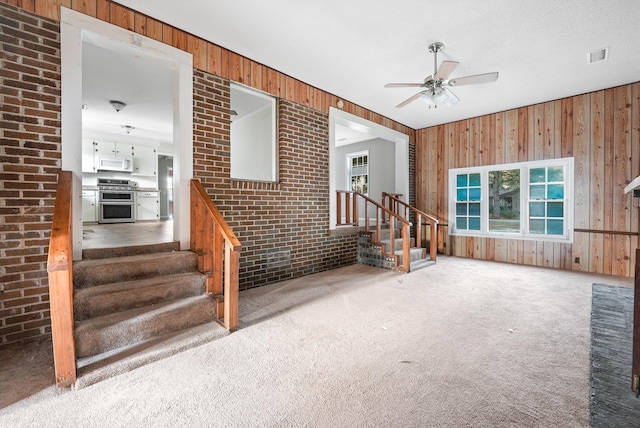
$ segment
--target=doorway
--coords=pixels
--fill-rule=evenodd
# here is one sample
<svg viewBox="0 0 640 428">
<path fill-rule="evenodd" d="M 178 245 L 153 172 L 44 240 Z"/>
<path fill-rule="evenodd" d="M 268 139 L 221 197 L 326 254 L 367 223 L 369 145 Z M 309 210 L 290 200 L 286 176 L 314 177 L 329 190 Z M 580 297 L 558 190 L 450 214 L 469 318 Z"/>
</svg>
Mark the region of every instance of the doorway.
<svg viewBox="0 0 640 428">
<path fill-rule="evenodd" d="M 173 156 L 165 155 L 158 155 L 158 179 L 159 201 L 160 205 L 159 210 L 160 220 L 164 221 L 173 219 Z"/>
<path fill-rule="evenodd" d="M 83 44 L 87 43 L 124 56 L 134 63 L 148 62 L 153 64 L 152 68 L 171 70 L 171 80 L 168 88 L 172 102 L 171 111 L 173 124 L 170 131 L 172 166 L 172 191 L 173 241 L 179 241 L 181 250 L 189 248 L 189 187 L 193 172 L 193 158 L 192 135 L 193 126 L 192 97 L 193 74 L 192 55 L 154 40 L 63 7 L 61 13 L 62 93 L 62 169 L 73 172 L 73 200 L 81 200 L 82 185 L 83 93 Z M 82 204 L 73 204 L 73 230 L 82 231 Z M 73 239 L 73 260 L 80 260 L 82 256 L 82 234 L 75 232 Z M 152 81 L 159 73 L 149 71 L 146 77 Z M 150 125 L 139 128 L 154 128 Z M 126 76 L 119 81 L 127 80 Z M 129 125 L 123 122 L 120 126 Z"/>
<path fill-rule="evenodd" d="M 367 153 L 367 165 L 366 169 L 367 183 L 367 191 L 372 199 L 380 201 L 382 191 L 399 194 L 408 202 L 409 196 L 409 140 L 407 135 L 335 108 L 330 107 L 330 229 L 335 229 L 337 224 L 336 201 L 336 190 L 352 190 L 351 181 L 348 176 L 350 170 L 347 165 L 347 159 L 354 159 L 362 164 L 364 160 L 362 153 Z M 363 165 L 358 165 L 358 171 L 362 173 Z"/>
</svg>

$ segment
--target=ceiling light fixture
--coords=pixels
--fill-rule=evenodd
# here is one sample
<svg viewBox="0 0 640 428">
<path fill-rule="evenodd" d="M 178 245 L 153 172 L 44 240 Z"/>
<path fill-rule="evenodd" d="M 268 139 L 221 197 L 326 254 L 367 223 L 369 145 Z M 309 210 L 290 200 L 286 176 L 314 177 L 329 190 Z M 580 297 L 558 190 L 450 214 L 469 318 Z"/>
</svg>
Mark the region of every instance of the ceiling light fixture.
<svg viewBox="0 0 640 428">
<path fill-rule="evenodd" d="M 460 100 L 453 93 L 446 88 L 441 87 L 437 87 L 431 90 L 425 91 L 422 93 L 421 100 L 427 104 L 430 109 L 432 105 L 435 109 L 439 104 L 443 104 L 447 106 L 451 106 L 457 103 Z"/>
<path fill-rule="evenodd" d="M 121 101 L 115 100 L 111 100 L 110 103 L 113 108 L 118 112 L 125 108 L 127 105 L 127 104 Z"/>
<path fill-rule="evenodd" d="M 125 133 L 129 134 L 136 128 L 134 126 L 126 125 L 122 125 L 122 128 L 127 132 Z"/>
</svg>

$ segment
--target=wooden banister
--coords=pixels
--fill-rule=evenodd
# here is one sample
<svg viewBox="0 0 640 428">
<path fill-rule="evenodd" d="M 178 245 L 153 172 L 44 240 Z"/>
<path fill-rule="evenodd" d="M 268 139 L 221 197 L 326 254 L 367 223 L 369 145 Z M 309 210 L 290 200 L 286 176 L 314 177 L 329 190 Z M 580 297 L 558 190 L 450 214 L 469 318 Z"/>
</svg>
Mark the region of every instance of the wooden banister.
<svg viewBox="0 0 640 428">
<path fill-rule="evenodd" d="M 429 255 L 431 260 L 435 261 L 437 253 L 437 229 L 439 222 L 436 217 L 421 211 L 416 208 L 411 206 L 398 198 L 399 194 L 392 194 L 384 192 L 383 191 L 382 196 L 383 205 L 387 207 L 388 210 L 399 215 L 404 219 L 409 220 L 409 215 L 412 211 L 416 218 L 416 241 L 422 241 L 422 223 L 430 225 L 430 242 Z"/>
<path fill-rule="evenodd" d="M 68 171 L 61 171 L 58 178 L 49 247 L 47 266 L 49 285 L 52 337 L 55 375 L 57 388 L 61 388 L 72 385 L 76 380 L 76 358 L 75 353 L 73 303 L 73 283 L 72 270 L 73 260 L 72 237 L 72 173 Z"/>
<path fill-rule="evenodd" d="M 241 248 L 241 244 L 207 193 L 199 180 L 191 179 L 191 225 L 190 230 L 191 248 L 198 256 L 198 269 L 207 276 L 206 291 L 217 299 L 223 298 L 223 308 L 219 308 L 218 321 L 230 331 L 236 330 L 238 325 L 239 269 L 239 255 Z"/>
<path fill-rule="evenodd" d="M 408 272 L 410 268 L 410 256 L 409 221 L 403 218 L 372 199 L 358 192 L 341 190 L 337 190 L 337 218 L 337 226 L 359 226 L 358 200 L 364 201 L 364 230 L 369 231 L 371 226 L 370 222 L 372 217 L 375 219 L 376 239 L 381 242 L 382 233 L 381 224 L 388 219 L 389 223 L 389 245 L 385 247 L 384 256 L 395 256 L 395 237 L 394 233 L 396 228 L 400 228 L 403 241 L 403 253 L 402 262 L 396 266 L 397 269 Z M 371 215 L 369 211 L 372 206 L 375 212 Z M 343 216 L 342 209 L 343 205 L 345 207 Z"/>
</svg>

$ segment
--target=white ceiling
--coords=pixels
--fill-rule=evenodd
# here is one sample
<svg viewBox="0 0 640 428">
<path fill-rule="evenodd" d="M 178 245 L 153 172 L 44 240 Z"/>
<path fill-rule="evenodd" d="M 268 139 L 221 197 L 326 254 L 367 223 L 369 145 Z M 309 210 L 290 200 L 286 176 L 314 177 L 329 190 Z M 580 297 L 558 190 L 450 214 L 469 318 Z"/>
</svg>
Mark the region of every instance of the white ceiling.
<svg viewBox="0 0 640 428">
<path fill-rule="evenodd" d="M 96 138 L 103 136 L 116 136 L 120 139 L 147 139 L 156 141 L 171 142 L 173 135 L 173 92 L 174 72 L 148 55 L 131 55 L 131 50 L 125 53 L 113 49 L 113 44 L 89 34 L 84 39 L 82 54 L 82 97 L 84 108 L 82 115 L 84 136 Z M 111 99 L 124 102 L 127 106 L 118 112 L 110 104 Z M 132 126 L 136 128 L 128 135 L 123 125 Z"/>
<path fill-rule="evenodd" d="M 640 0 L 456 0 L 442 1 L 420 0 L 326 0 L 310 2 L 295 0 L 244 0 L 238 1 L 174 0 L 116 0 L 121 4 L 208 40 L 305 82 L 416 129 L 629 83 L 640 81 Z M 451 78 L 496 71 L 500 73 L 498 82 L 452 88 L 461 101 L 454 106 L 429 109 L 418 100 L 399 110 L 394 106 L 419 91 L 414 88 L 383 88 L 388 82 L 421 82 L 433 72 L 433 57 L 426 48 L 434 41 L 442 41 L 446 47 L 437 60 L 460 61 Z M 609 58 L 605 61 L 591 64 L 587 61 L 589 52 L 609 47 Z"/>
</svg>

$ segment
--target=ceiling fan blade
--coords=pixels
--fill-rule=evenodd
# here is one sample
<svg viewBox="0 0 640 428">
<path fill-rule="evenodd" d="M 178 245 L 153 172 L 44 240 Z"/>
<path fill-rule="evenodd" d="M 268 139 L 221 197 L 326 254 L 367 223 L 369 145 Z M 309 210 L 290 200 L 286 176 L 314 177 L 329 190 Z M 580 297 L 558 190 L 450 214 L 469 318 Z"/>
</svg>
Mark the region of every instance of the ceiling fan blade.
<svg viewBox="0 0 640 428">
<path fill-rule="evenodd" d="M 434 77 L 437 79 L 446 80 L 453 71 L 458 66 L 459 62 L 451 61 L 443 61 L 439 68 Z"/>
<path fill-rule="evenodd" d="M 420 87 L 424 86 L 424 83 L 388 83 L 383 87 L 388 88 L 408 87 Z"/>
<path fill-rule="evenodd" d="M 396 108 L 400 108 L 405 106 L 417 99 L 421 97 L 424 94 L 425 90 L 414 95 L 396 106 Z"/>
<path fill-rule="evenodd" d="M 469 76 L 457 78 L 452 79 L 448 81 L 448 86 L 456 86 L 472 84 L 485 83 L 496 81 L 498 78 L 499 72 L 491 72 L 493 73 L 488 73 Z"/>
</svg>

